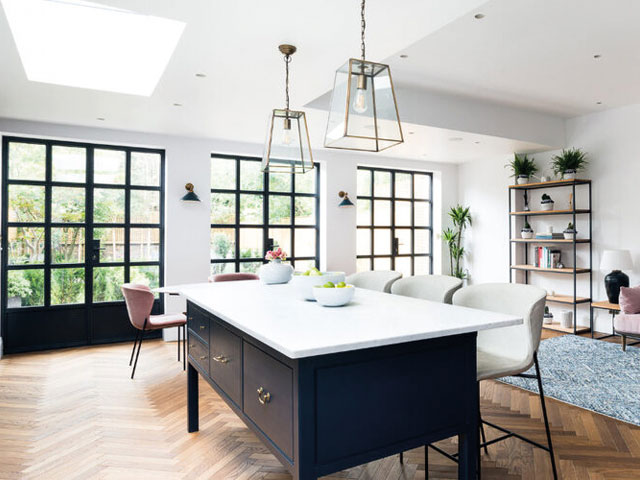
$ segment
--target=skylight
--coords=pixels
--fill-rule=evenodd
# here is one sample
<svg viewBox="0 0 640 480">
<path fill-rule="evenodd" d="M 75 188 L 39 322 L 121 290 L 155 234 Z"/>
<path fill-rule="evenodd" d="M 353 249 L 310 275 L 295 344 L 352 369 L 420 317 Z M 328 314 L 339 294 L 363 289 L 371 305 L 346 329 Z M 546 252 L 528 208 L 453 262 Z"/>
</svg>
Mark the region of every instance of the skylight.
<svg viewBox="0 0 640 480">
<path fill-rule="evenodd" d="M 77 0 L 1 0 L 27 77 L 30 81 L 145 96 L 152 94 L 170 59 L 186 25 L 179 21 L 127 11 L 95 3 Z"/>
</svg>

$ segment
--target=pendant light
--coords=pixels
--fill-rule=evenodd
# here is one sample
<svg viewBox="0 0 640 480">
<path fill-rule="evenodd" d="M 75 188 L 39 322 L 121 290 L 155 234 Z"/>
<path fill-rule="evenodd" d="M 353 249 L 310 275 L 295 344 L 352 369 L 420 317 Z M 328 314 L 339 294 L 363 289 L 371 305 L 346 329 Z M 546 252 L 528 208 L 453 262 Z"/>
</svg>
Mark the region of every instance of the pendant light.
<svg viewBox="0 0 640 480">
<path fill-rule="evenodd" d="M 365 0 L 361 1 L 361 59 L 352 58 L 336 71 L 324 146 L 330 148 L 378 152 L 403 142 L 403 138 L 389 65 L 365 61 Z"/>
<path fill-rule="evenodd" d="M 269 120 L 267 138 L 265 145 L 262 163 L 262 171 L 276 173 L 304 173 L 314 168 L 305 114 L 303 111 L 294 111 L 289 109 L 289 65 L 292 56 L 296 51 L 296 46 L 284 44 L 279 46 L 279 50 L 284 55 L 285 67 L 285 89 L 286 107 L 282 109 L 274 109 Z"/>
</svg>

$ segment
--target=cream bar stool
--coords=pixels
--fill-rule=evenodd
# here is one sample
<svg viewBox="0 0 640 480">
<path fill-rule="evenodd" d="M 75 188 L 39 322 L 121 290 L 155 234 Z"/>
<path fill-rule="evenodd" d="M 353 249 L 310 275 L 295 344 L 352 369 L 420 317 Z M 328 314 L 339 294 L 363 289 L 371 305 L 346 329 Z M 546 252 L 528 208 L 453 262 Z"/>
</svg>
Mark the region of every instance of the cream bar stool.
<svg viewBox="0 0 640 480">
<path fill-rule="evenodd" d="M 473 308 L 522 316 L 524 321 L 521 325 L 483 331 L 478 332 L 477 343 L 477 377 L 478 381 L 509 376 L 518 376 L 537 380 L 547 440 L 547 446 L 538 443 L 480 418 L 481 431 L 483 442 L 481 446 L 486 452 L 489 445 L 511 437 L 517 438 L 544 450 L 550 454 L 553 478 L 557 480 L 557 473 L 537 354 L 540 341 L 546 295 L 546 291 L 535 286 L 519 284 L 483 284 L 466 287 L 456 292 L 453 297 L 453 304 Z M 483 423 L 505 434 L 487 442 L 484 434 Z M 535 375 L 525 372 L 535 365 Z M 451 457 L 437 447 L 430 445 L 437 451 Z"/>
<path fill-rule="evenodd" d="M 456 277 L 440 275 L 424 275 L 422 276 L 413 276 L 397 280 L 391 287 L 391 293 L 394 294 L 412 297 L 443 303 L 451 304 L 453 295 L 458 290 L 462 287 L 462 280 Z"/>
<path fill-rule="evenodd" d="M 402 277 L 402 273 L 394 271 L 367 271 L 353 274 L 346 277 L 346 282 L 360 288 L 390 293 L 393 283 Z"/>
</svg>

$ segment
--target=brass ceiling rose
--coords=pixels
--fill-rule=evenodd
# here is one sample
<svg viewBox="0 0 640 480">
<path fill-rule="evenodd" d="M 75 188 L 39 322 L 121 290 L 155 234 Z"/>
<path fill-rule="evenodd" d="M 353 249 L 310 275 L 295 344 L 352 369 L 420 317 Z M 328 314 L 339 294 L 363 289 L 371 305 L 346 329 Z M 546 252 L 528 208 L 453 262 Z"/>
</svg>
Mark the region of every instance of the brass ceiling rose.
<svg viewBox="0 0 640 480">
<path fill-rule="evenodd" d="M 290 55 L 294 54 L 297 50 L 295 46 L 287 44 L 282 44 L 278 47 L 280 52 L 284 55 Z"/>
</svg>

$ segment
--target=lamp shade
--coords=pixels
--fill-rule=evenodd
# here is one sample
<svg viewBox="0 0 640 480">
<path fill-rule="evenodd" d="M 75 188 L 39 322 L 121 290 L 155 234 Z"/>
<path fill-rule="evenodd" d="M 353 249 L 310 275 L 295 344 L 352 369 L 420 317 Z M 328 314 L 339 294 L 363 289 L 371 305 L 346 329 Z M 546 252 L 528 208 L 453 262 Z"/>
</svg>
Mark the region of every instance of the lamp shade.
<svg viewBox="0 0 640 480">
<path fill-rule="evenodd" d="M 274 109 L 269 119 L 267 133 L 262 162 L 262 171 L 277 173 L 305 173 L 314 167 L 307 126 L 305 113 L 301 111 L 296 111 L 284 109 Z"/>
<path fill-rule="evenodd" d="M 600 265 L 600 269 L 604 271 L 619 270 L 629 270 L 633 269 L 633 262 L 629 250 L 605 250 L 602 255 Z"/>
<path fill-rule="evenodd" d="M 193 184 L 189 183 L 185 184 L 185 188 L 187 192 L 181 199 L 181 201 L 186 202 L 200 202 L 200 200 L 196 193 L 194 192 L 194 188 Z"/>
<path fill-rule="evenodd" d="M 336 71 L 324 146 L 331 148 L 378 152 L 403 142 L 403 137 L 390 70 L 388 65 L 352 58 Z"/>
</svg>

